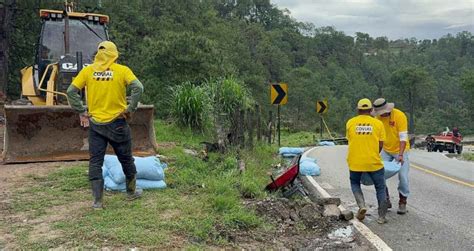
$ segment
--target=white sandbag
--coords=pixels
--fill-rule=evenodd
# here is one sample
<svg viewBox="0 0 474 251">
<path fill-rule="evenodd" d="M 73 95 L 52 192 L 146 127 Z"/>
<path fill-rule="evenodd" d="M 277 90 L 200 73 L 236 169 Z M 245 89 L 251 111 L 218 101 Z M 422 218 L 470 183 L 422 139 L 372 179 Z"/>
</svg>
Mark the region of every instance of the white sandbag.
<svg viewBox="0 0 474 251">
<path fill-rule="evenodd" d="M 145 190 L 146 189 L 162 189 L 166 188 L 166 183 L 162 180 L 157 181 L 155 180 L 151 180 L 137 179 L 137 183 L 136 184 L 137 188 Z M 104 187 L 106 190 L 113 191 L 122 191 L 122 192 L 126 191 L 126 186 L 125 182 L 117 184 L 108 176 L 107 175 L 104 179 Z"/>
<path fill-rule="evenodd" d="M 137 170 L 137 179 L 155 180 L 157 181 L 164 180 L 164 169 L 168 165 L 161 163 L 158 158 L 154 156 L 148 157 L 134 157 L 135 161 L 135 165 Z M 104 159 L 103 172 L 103 176 L 109 176 L 116 184 L 120 184 L 125 182 L 125 176 L 123 172 L 122 167 L 117 157 L 113 155 L 106 155 Z"/>
<path fill-rule="evenodd" d="M 283 147 L 279 148 L 279 154 L 282 155 L 294 154 L 294 156 L 295 156 L 304 152 L 304 148 L 292 147 Z"/>
<path fill-rule="evenodd" d="M 335 146 L 335 143 L 331 141 L 322 141 L 317 144 L 320 146 Z"/>
<path fill-rule="evenodd" d="M 315 176 L 319 176 L 321 172 L 319 167 L 316 162 L 316 159 L 305 157 L 306 158 L 301 158 L 300 161 L 299 171 L 301 175 Z"/>
<path fill-rule="evenodd" d="M 384 176 L 386 180 L 395 175 L 400 171 L 401 166 L 399 162 L 393 161 L 383 161 L 384 165 Z M 363 173 L 361 179 L 361 183 L 364 185 L 369 186 L 373 185 L 373 182 L 369 175 L 367 173 Z"/>
</svg>

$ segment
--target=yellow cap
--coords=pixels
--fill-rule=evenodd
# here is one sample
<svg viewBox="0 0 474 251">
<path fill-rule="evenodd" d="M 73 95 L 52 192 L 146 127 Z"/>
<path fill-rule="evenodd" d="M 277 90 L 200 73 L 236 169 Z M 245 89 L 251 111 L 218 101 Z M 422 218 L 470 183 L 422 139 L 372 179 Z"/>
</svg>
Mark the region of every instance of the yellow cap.
<svg viewBox="0 0 474 251">
<path fill-rule="evenodd" d="M 366 98 L 359 100 L 357 107 L 360 110 L 368 110 L 372 109 L 372 104 L 370 100 Z"/>
</svg>

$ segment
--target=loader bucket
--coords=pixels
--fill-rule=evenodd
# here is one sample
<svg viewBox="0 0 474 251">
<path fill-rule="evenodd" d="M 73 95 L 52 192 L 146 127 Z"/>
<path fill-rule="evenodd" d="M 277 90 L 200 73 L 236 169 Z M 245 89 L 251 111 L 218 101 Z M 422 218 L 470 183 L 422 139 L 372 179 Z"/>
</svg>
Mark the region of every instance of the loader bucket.
<svg viewBox="0 0 474 251">
<path fill-rule="evenodd" d="M 78 114 L 69 106 L 15 106 L 5 105 L 5 113 L 4 146 L 2 155 L 4 163 L 17 163 L 51 161 L 80 160 L 85 160 L 89 159 L 88 147 L 88 133 L 87 129 L 80 126 Z M 153 122 L 153 115 L 154 109 L 152 105 L 141 105 L 134 114 L 133 119 L 129 122 L 132 132 L 132 138 L 133 154 L 136 156 L 148 156 L 156 154 L 156 143 Z M 108 153 L 114 153 L 109 145 Z"/>
</svg>

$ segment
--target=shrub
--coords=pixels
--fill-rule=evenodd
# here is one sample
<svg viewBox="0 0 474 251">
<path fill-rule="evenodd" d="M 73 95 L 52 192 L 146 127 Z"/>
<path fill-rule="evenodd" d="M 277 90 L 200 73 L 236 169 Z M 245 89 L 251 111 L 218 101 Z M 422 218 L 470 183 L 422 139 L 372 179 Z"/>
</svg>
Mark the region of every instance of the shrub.
<svg viewBox="0 0 474 251">
<path fill-rule="evenodd" d="M 204 88 L 192 84 L 188 82 L 185 83 L 172 88 L 172 92 L 173 94 L 171 103 L 171 111 L 173 116 L 181 126 L 186 126 L 198 129 L 202 129 L 208 118 L 208 114 L 210 110 L 209 105 L 209 97 L 205 92 Z"/>
</svg>

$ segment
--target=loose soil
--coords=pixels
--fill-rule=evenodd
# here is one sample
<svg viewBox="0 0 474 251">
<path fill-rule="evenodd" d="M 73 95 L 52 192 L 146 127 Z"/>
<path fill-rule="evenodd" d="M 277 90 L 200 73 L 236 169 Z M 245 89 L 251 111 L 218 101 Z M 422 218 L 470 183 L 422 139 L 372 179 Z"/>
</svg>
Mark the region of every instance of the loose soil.
<svg viewBox="0 0 474 251">
<path fill-rule="evenodd" d="M 285 198 L 271 198 L 261 201 L 253 200 L 249 200 L 245 202 L 247 208 L 255 210 L 258 215 L 262 216 L 269 222 L 276 223 L 276 228 L 265 231 L 253 231 L 225 232 L 229 240 L 235 243 L 240 247 L 246 249 L 259 249 L 263 248 L 280 249 L 326 250 L 343 249 L 370 250 L 370 246 L 365 239 L 355 232 L 349 223 L 338 219 L 323 217 L 323 207 L 306 200 L 289 200 Z M 334 236 L 333 232 L 344 228 L 350 229 L 351 234 L 343 236 Z"/>
</svg>

